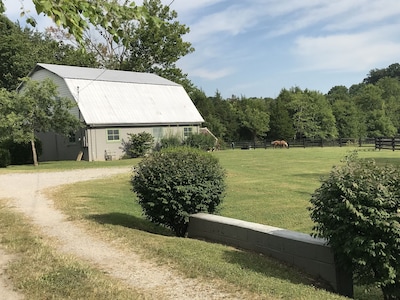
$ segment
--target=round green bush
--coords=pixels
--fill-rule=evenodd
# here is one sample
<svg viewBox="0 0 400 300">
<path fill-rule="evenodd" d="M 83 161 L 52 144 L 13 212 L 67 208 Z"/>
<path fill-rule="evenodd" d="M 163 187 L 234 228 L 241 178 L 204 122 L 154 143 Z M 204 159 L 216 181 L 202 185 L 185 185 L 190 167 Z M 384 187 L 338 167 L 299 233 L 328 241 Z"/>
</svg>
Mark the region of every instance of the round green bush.
<svg viewBox="0 0 400 300">
<path fill-rule="evenodd" d="M 322 186 L 315 191 L 311 199 L 311 218 L 316 223 L 314 227 L 315 235 L 327 239 L 333 250 L 338 263 L 344 268 L 353 273 L 356 280 L 362 284 L 374 284 L 380 287 L 386 299 L 400 299 L 400 169 L 390 165 L 382 166 L 378 165 L 372 160 L 361 160 L 352 155 L 343 166 L 335 167 L 331 172 L 328 178 L 322 182 Z"/>
<path fill-rule="evenodd" d="M 220 165 L 218 159 L 211 154 L 200 150 L 186 147 L 179 147 L 177 148 L 168 148 L 154 153 L 140 162 L 133 175 L 131 181 L 133 190 L 137 195 L 139 204 L 140 204 L 147 219 L 155 223 L 163 225 L 173 231 L 178 236 L 185 236 L 190 215 L 199 212 L 214 213 L 219 205 L 223 200 L 225 188 L 225 171 Z"/>
</svg>

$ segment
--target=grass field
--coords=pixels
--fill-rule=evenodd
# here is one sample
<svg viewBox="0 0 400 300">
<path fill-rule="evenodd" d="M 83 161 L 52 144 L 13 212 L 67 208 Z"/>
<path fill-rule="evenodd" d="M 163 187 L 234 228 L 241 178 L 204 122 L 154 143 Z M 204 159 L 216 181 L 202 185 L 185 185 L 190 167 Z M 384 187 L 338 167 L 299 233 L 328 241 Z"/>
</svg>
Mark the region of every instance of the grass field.
<svg viewBox="0 0 400 300">
<path fill-rule="evenodd" d="M 317 282 L 298 271 L 267 257 L 221 245 L 190 239 L 175 238 L 169 231 L 154 225 L 143 219 L 139 206 L 129 184 L 130 174 L 126 174 L 107 179 L 85 182 L 59 188 L 50 192 L 59 207 L 75 221 L 79 222 L 104 239 L 121 241 L 121 247 L 135 250 L 143 256 L 174 267 L 188 276 L 202 278 L 209 280 L 215 278 L 249 291 L 265 299 L 343 299 L 316 286 Z M 238 150 L 229 150 L 212 153 L 218 158 L 227 172 L 227 192 L 219 214 L 230 217 L 310 233 L 312 225 L 307 208 L 311 194 L 320 184 L 320 179 L 328 175 L 333 165 L 340 164 L 342 159 L 352 150 L 358 148 L 316 148 Z M 389 151 L 364 151 L 359 152 L 360 157 L 373 158 L 379 163 L 389 163 L 400 164 L 400 153 Z M 382 299 L 380 292 L 376 289 L 357 286 L 355 292 L 355 299 Z M 47 170 L 56 169 L 70 169 L 69 162 L 60 167 L 48 167 Z M 138 160 L 117 163 L 123 165 L 136 164 Z M 104 162 L 96 167 L 107 166 Z"/>
</svg>

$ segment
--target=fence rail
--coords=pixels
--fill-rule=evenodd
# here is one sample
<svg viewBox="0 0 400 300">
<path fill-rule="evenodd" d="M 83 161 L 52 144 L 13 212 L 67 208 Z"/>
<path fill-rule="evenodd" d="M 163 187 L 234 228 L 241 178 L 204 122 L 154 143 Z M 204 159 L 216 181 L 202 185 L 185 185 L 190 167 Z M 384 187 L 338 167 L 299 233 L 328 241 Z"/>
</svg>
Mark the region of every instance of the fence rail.
<svg viewBox="0 0 400 300">
<path fill-rule="evenodd" d="M 379 138 L 375 138 L 375 149 L 381 150 L 383 149 L 395 151 L 396 150 L 400 150 L 400 137 L 377 137 Z"/>
<path fill-rule="evenodd" d="M 365 147 L 369 147 L 377 149 L 376 144 L 377 146 L 376 139 L 378 138 L 367 138 L 363 139 L 353 138 L 341 138 L 337 139 L 332 139 L 328 140 L 320 139 L 299 139 L 287 140 L 289 147 L 300 147 L 304 148 L 311 147 L 337 147 L 350 146 Z M 253 149 L 261 148 L 265 149 L 274 147 L 271 144 L 272 140 L 258 141 L 251 141 L 245 140 L 243 141 L 237 141 L 231 143 L 231 148 L 236 149 L 250 150 Z M 400 136 L 397 142 L 398 149 L 395 150 L 400 150 Z"/>
</svg>

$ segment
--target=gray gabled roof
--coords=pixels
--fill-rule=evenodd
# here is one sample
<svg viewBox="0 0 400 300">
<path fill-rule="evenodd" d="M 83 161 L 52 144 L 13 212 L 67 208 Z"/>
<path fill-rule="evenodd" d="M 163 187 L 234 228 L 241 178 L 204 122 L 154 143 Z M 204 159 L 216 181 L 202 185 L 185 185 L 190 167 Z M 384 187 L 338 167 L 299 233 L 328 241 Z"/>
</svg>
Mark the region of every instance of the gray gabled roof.
<svg viewBox="0 0 400 300">
<path fill-rule="evenodd" d="M 77 103 L 82 116 L 87 124 L 93 126 L 131 126 L 201 124 L 204 120 L 182 86 L 154 74 L 79 67 L 45 64 L 38 64 L 32 72 L 31 76 L 40 78 L 57 76 L 63 80 Z"/>
</svg>

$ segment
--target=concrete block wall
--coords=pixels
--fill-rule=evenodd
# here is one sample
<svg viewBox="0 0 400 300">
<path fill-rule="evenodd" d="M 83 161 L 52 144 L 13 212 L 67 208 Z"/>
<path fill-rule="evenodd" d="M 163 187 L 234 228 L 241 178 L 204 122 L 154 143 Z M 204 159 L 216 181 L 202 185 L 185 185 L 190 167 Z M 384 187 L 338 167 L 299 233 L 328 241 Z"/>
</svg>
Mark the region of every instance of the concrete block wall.
<svg viewBox="0 0 400 300">
<path fill-rule="evenodd" d="M 292 231 L 270 226 L 214 215 L 202 213 L 190 215 L 188 230 L 188 237 L 193 238 L 199 238 L 261 253 L 268 255 L 298 267 L 305 272 L 314 276 L 320 277 L 329 283 L 336 292 L 347 297 L 353 297 L 353 285 L 352 276 L 339 269 L 335 263 L 334 255 L 328 245 L 326 245 L 325 240 L 314 238 L 307 234 Z"/>
</svg>

